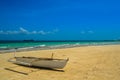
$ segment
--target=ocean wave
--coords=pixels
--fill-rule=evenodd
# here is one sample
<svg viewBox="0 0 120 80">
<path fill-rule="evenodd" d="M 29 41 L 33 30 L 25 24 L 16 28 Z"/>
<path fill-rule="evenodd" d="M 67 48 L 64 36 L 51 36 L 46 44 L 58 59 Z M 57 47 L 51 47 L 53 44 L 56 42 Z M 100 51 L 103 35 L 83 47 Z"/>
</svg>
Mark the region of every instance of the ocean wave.
<svg viewBox="0 0 120 80">
<path fill-rule="evenodd" d="M 35 44 L 30 45 L 32 44 L 29 45 L 25 45 L 19 46 L 21 45 L 16 46 L 18 45 L 14 46 L 10 45 L 9 46 L 3 45 L 0 46 L 0 51 L 5 50 L 15 50 L 15 49 L 19 51 L 20 50 L 28 50 L 32 49 L 30 50 L 38 48 L 36 49 L 47 49 L 60 48 L 66 48 L 73 47 L 86 46 L 90 46 L 94 45 L 92 46 L 97 45 L 107 45 L 116 44 L 120 44 L 120 42 L 72 42 L 74 43 L 70 42 L 72 43 L 69 42 L 67 43 L 56 43 L 52 44 L 44 43 L 40 45 L 38 43 L 37 45 Z"/>
<path fill-rule="evenodd" d="M 18 48 L 18 50 L 30 49 L 35 48 L 33 47 L 25 47 L 21 48 Z"/>
<path fill-rule="evenodd" d="M 0 46 L 0 50 L 5 50 L 9 48 L 6 46 Z"/>
<path fill-rule="evenodd" d="M 58 45 L 48 46 L 51 48 L 56 48 L 68 46 L 71 44 L 60 44 L 62 45 Z"/>
<path fill-rule="evenodd" d="M 43 45 L 38 45 L 33 47 L 36 48 L 45 47 L 46 45 L 44 43 Z"/>
<path fill-rule="evenodd" d="M 0 48 L 9 48 L 6 46 L 1 46 Z"/>
</svg>

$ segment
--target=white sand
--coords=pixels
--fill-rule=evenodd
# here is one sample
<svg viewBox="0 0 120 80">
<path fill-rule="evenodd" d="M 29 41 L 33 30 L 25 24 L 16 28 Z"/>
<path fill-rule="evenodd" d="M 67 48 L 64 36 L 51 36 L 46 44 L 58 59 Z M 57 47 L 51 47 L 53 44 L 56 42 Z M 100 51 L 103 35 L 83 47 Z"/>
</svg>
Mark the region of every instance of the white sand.
<svg viewBox="0 0 120 80">
<path fill-rule="evenodd" d="M 46 50 L 28 51 L 21 52 L 17 52 L 17 56 L 24 56 L 41 57 L 51 57 L 51 53 L 55 53 L 54 58 L 62 58 L 64 59 L 69 57 L 70 60 L 69 61 L 65 68 L 63 70 L 66 72 L 62 72 L 50 70 L 38 68 L 38 69 L 21 66 L 13 64 L 7 61 L 8 59 L 13 57 L 13 53 L 10 53 L 0 54 L 0 80 L 120 80 L 120 45 L 108 45 L 106 46 L 96 46 L 82 47 L 72 48 L 60 49 Z M 25 75 L 18 73 L 6 70 L 3 68 L 7 68 L 9 67 L 15 67 L 12 69 L 23 72 L 29 73 L 29 75 Z M 18 66 L 16 67 L 13 66 Z M 34 71 L 36 72 L 31 72 Z"/>
</svg>

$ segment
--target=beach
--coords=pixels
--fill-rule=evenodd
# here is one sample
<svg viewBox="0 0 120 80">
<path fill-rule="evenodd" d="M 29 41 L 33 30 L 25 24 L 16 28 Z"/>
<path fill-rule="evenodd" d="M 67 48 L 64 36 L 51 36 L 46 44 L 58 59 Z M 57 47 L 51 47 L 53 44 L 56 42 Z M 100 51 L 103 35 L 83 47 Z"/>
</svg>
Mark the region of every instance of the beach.
<svg viewBox="0 0 120 80">
<path fill-rule="evenodd" d="M 26 51 L 16 52 L 16 55 L 19 56 L 39 57 L 46 57 L 50 58 L 53 52 L 54 54 L 54 58 L 58 58 L 63 59 L 69 58 L 69 60 L 67 64 L 63 70 L 65 71 L 54 70 L 38 68 L 34 68 L 22 66 L 14 64 L 11 63 L 7 61 L 8 59 L 13 57 L 13 52 L 0 54 L 0 80 L 120 80 L 120 45 L 100 45 L 98 46 L 87 46 L 68 48 L 56 49 L 40 50 Z M 22 72 L 28 73 L 30 74 L 26 75 L 11 71 L 5 69 L 5 68 L 9 68 Z"/>
</svg>

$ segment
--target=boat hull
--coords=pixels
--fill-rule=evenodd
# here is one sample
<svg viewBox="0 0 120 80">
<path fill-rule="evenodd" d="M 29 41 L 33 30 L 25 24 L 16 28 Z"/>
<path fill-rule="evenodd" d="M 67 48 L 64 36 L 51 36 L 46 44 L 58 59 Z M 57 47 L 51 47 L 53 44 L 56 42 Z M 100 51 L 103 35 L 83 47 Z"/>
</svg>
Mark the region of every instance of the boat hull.
<svg viewBox="0 0 120 80">
<path fill-rule="evenodd" d="M 68 59 L 57 59 L 45 58 L 41 58 L 27 57 L 16 57 L 16 59 L 15 63 L 18 64 L 28 66 L 42 67 L 45 68 L 53 68 L 60 69 L 64 68 L 68 61 Z"/>
</svg>

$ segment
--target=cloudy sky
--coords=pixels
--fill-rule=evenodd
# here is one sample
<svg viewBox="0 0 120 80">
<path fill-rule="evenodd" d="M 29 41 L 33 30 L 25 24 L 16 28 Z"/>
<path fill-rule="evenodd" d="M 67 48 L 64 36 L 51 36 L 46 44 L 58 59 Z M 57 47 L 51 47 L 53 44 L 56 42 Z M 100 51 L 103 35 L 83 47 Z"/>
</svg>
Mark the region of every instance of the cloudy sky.
<svg viewBox="0 0 120 80">
<path fill-rule="evenodd" d="M 113 39 L 120 39 L 120 1 L 118 0 L 0 0 L 0 40 L 22 40 L 26 39 L 45 40 L 94 40 Z"/>
</svg>

